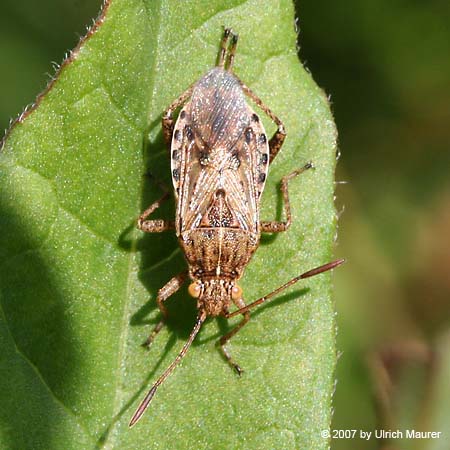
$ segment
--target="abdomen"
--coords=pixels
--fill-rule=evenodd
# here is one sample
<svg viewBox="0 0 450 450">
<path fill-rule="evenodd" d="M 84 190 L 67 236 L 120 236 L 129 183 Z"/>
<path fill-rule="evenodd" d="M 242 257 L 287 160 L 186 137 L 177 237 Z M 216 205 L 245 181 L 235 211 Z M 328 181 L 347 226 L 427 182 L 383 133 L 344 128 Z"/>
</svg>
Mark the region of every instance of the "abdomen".
<svg viewBox="0 0 450 450">
<path fill-rule="evenodd" d="M 258 245 L 260 235 L 239 229 L 218 227 L 220 228 L 201 228 L 181 233 L 179 238 L 180 244 L 183 249 L 190 268 L 191 275 L 195 278 L 211 275 L 212 276 L 224 275 L 234 279 L 240 278 L 246 265 L 247 265 Z"/>
</svg>

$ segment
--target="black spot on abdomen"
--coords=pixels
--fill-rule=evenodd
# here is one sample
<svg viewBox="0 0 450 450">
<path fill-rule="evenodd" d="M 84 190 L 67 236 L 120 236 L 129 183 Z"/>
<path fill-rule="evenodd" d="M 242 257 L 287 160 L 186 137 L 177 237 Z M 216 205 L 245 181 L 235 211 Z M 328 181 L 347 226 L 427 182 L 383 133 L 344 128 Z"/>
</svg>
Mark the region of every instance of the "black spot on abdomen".
<svg viewBox="0 0 450 450">
<path fill-rule="evenodd" d="M 188 141 L 192 141 L 194 137 L 194 134 L 191 127 L 188 125 L 186 125 L 184 129 L 185 134 L 186 138 Z"/>
<path fill-rule="evenodd" d="M 251 128 L 247 128 L 244 133 L 245 137 L 245 140 L 248 145 L 251 142 L 253 134 L 253 132 Z"/>
</svg>

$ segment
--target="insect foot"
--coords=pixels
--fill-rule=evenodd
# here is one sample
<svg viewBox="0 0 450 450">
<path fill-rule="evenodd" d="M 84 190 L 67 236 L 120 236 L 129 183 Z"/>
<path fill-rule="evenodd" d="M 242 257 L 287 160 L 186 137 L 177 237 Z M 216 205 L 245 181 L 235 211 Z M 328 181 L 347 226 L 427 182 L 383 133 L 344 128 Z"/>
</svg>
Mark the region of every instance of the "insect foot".
<svg viewBox="0 0 450 450">
<path fill-rule="evenodd" d="M 276 233 L 286 231 L 292 222 L 288 188 L 289 181 L 312 167 L 310 163 L 282 178 L 281 185 L 286 221 L 260 222 L 260 202 L 270 165 L 282 147 L 286 134 L 283 122 L 232 72 L 238 37 L 231 29 L 225 29 L 218 56 L 218 63 L 167 107 L 162 116 L 162 129 L 169 148 L 172 180 L 176 207 L 175 222 L 148 218 L 168 196 L 164 195 L 140 215 L 137 228 L 152 233 L 174 230 L 187 263 L 188 270 L 174 277 L 158 292 L 157 303 L 163 316 L 146 342 L 149 345 L 163 326 L 167 314 L 164 303 L 190 278 L 188 292 L 197 302 L 198 316 L 188 339 L 175 359 L 157 379 L 134 413 L 129 425 L 134 426 L 142 416 L 158 389 L 188 351 L 206 318 L 221 316 L 228 318 L 241 315 L 243 320 L 220 339 L 218 344 L 225 358 L 233 369 L 241 376 L 243 370 L 233 359 L 227 346 L 228 342 L 250 319 L 250 310 L 265 302 L 300 280 L 331 270 L 344 262 L 339 260 L 323 265 L 299 275 L 265 296 L 247 305 L 238 283 L 258 246 L 262 232 Z M 274 122 L 277 128 L 270 140 L 258 115 L 247 102 L 247 97 Z"/>
</svg>

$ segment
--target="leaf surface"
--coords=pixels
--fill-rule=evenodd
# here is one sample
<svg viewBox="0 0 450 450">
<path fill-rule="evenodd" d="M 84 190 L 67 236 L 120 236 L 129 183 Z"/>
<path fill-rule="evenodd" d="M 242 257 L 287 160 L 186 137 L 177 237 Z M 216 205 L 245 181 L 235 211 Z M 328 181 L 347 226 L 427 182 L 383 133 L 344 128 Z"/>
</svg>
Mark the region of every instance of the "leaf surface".
<svg viewBox="0 0 450 450">
<path fill-rule="evenodd" d="M 173 233 L 144 235 L 133 228 L 137 215 L 161 195 L 160 183 L 170 186 L 170 165 L 162 139 L 160 120 L 163 108 L 214 65 L 224 24 L 240 32 L 235 71 L 285 123 L 288 134 L 285 145 L 272 165 L 263 198 L 262 220 L 281 218 L 281 200 L 277 186 L 282 176 L 312 160 L 317 167 L 290 182 L 293 224 L 287 233 L 264 238 L 241 282 L 248 303 L 269 292 L 300 273 L 330 260 L 335 227 L 335 212 L 333 203 L 336 133 L 327 100 L 299 63 L 295 46 L 294 11 L 290 1 L 257 0 L 244 2 L 112 0 L 106 3 L 101 17 L 88 37 L 77 47 L 37 106 L 10 130 L 0 157 L 0 281 L 2 357 L 0 361 L 0 394 L 6 407 L 0 413 L 0 447 L 22 449 L 97 448 L 135 449 L 328 448 L 319 431 L 329 428 L 335 359 L 333 306 L 330 297 L 330 273 L 306 280 L 253 313 L 252 321 L 231 341 L 231 351 L 246 373 L 239 379 L 219 354 L 214 342 L 240 319 L 208 321 L 184 361 L 160 389 L 142 421 L 130 431 L 127 424 L 136 406 L 157 375 L 172 361 L 189 334 L 195 318 L 195 303 L 184 288 L 168 301 L 170 319 L 149 352 L 139 347 L 160 317 L 154 301 L 159 287 L 187 267 Z M 156 212 L 153 217 L 174 218 L 173 200 Z M 268 133 L 276 128 L 264 118 Z"/>
</svg>

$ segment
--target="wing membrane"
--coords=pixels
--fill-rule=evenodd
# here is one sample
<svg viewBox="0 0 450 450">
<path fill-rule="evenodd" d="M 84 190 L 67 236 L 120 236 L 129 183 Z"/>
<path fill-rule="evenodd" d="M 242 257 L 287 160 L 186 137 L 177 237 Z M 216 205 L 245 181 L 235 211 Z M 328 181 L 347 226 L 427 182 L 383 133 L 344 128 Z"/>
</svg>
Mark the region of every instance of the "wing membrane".
<svg viewBox="0 0 450 450">
<path fill-rule="evenodd" d="M 195 94 L 182 110 L 176 123 L 172 144 L 172 177 L 177 199 L 177 234 L 199 227 L 212 207 L 219 192 L 233 217 L 232 226 L 251 232 L 259 232 L 259 200 L 264 187 L 268 166 L 269 150 L 264 129 L 258 117 L 242 98 L 233 105 L 230 101 L 223 101 L 222 97 L 223 93 L 212 90 L 205 95 L 215 99 L 215 107 L 221 107 L 220 111 L 205 111 L 198 106 L 208 103 L 204 95 L 199 99 L 199 94 Z M 231 88 L 236 89 L 235 85 L 231 82 Z"/>
</svg>

